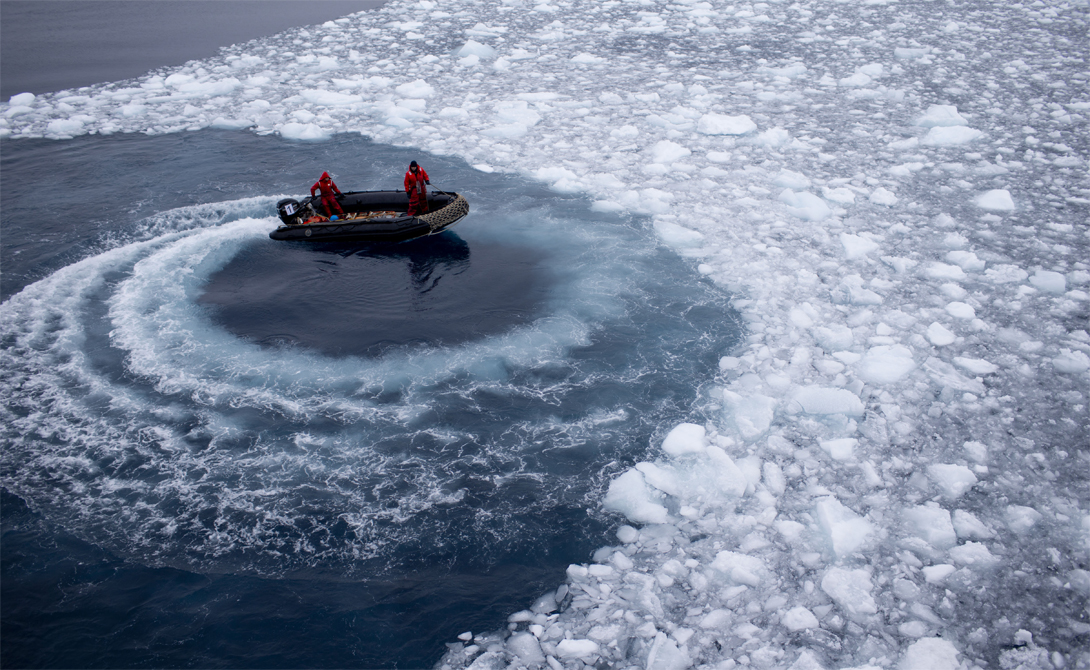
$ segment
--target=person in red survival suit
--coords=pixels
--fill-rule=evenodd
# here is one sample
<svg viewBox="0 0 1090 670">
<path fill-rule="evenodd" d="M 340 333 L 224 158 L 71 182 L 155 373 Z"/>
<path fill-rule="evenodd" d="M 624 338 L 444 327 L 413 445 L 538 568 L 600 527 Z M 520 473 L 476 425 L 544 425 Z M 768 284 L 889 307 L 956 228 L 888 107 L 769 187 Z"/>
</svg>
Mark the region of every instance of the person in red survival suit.
<svg viewBox="0 0 1090 670">
<path fill-rule="evenodd" d="M 413 216 L 428 213 L 427 194 L 426 185 L 430 185 L 430 181 L 426 172 L 418 165 L 416 161 L 412 161 L 405 175 L 404 182 L 405 189 L 409 196 L 410 202 L 407 214 Z"/>
<path fill-rule="evenodd" d="M 313 185 L 310 190 L 312 198 L 316 190 L 320 191 L 322 204 L 328 216 L 332 217 L 335 210 L 341 218 L 344 218 L 344 213 L 336 199 L 334 194 L 341 195 L 340 190 L 332 180 L 328 172 L 323 172 L 318 182 Z"/>
</svg>

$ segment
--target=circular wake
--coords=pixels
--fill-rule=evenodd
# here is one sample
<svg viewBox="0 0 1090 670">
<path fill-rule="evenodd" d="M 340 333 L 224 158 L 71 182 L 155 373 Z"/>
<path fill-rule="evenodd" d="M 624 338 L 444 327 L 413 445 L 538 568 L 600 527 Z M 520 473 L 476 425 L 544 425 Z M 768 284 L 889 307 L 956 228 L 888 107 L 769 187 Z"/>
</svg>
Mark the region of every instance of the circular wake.
<svg viewBox="0 0 1090 670">
<path fill-rule="evenodd" d="M 222 217 L 223 204 L 173 210 L 155 218 L 146 237 L 83 259 L 26 288 L 3 304 L 0 388 L 5 398 L 3 484 L 53 520 L 91 541 L 151 564 L 274 574 L 316 568 L 345 573 L 395 562 L 430 562 L 454 555 L 512 551 L 584 523 L 604 478 L 644 450 L 660 416 L 689 404 L 680 396 L 699 361 L 678 361 L 673 353 L 686 341 L 714 356 L 729 347 L 737 328 L 702 317 L 709 305 L 727 319 L 726 299 L 696 282 L 664 300 L 644 292 L 653 270 L 661 275 L 664 254 L 640 230 L 618 222 L 591 227 L 561 211 L 484 212 L 474 224 L 467 245 L 512 245 L 550 250 L 542 262 L 549 280 L 533 317 L 480 336 L 381 348 L 376 355 L 334 355 L 304 346 L 279 346 L 237 335 L 218 323 L 203 292 L 243 250 L 258 255 L 279 244 L 266 237 L 274 221 L 246 216 L 265 202 L 246 201 Z M 337 320 L 334 299 L 319 323 Z"/>
</svg>

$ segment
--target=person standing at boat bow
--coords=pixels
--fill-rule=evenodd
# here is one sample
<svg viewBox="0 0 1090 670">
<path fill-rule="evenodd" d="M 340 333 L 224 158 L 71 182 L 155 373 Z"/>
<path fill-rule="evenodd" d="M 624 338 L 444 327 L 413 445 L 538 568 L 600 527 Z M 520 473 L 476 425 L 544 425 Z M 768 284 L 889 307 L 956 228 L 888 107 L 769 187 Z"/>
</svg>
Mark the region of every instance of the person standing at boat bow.
<svg viewBox="0 0 1090 670">
<path fill-rule="evenodd" d="M 328 216 L 332 217 L 335 210 L 341 218 L 344 218 L 344 213 L 336 199 L 335 195 L 342 195 L 339 189 L 332 180 L 328 172 L 323 172 L 318 182 L 313 185 L 310 190 L 312 198 L 316 190 L 320 191 L 322 204 Z"/>
<path fill-rule="evenodd" d="M 418 165 L 416 161 L 412 161 L 405 175 L 404 183 L 405 189 L 410 199 L 409 207 L 407 213 L 410 217 L 428 213 L 427 194 L 426 185 L 430 185 L 430 181 L 426 172 Z"/>
</svg>

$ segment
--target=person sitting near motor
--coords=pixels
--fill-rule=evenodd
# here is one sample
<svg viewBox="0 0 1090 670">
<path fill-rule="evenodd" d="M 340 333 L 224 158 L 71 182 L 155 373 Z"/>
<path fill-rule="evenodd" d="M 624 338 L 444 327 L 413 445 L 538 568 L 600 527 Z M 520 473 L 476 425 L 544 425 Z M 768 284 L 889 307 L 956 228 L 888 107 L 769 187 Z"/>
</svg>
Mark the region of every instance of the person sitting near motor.
<svg viewBox="0 0 1090 670">
<path fill-rule="evenodd" d="M 427 194 L 426 185 L 430 185 L 430 181 L 426 172 L 418 165 L 416 161 L 412 161 L 405 175 L 404 182 L 405 189 L 410 199 L 409 207 L 407 213 L 410 217 L 428 213 Z"/>
<path fill-rule="evenodd" d="M 342 195 L 339 189 L 332 180 L 328 172 L 323 172 L 318 182 L 313 185 L 310 190 L 311 196 L 314 196 L 317 189 L 321 194 L 321 203 L 328 216 L 332 218 L 335 210 L 340 217 L 344 219 L 344 213 L 336 199 L 335 195 Z"/>
</svg>

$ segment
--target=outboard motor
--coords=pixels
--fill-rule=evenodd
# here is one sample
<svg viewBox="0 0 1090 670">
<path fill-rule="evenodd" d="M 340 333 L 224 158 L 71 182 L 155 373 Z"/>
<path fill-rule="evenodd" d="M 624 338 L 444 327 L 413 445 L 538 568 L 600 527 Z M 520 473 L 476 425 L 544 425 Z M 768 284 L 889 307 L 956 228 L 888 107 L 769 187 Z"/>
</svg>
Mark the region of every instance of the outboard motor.
<svg viewBox="0 0 1090 670">
<path fill-rule="evenodd" d="M 278 201 L 277 206 L 278 215 L 285 225 L 297 225 L 303 222 L 305 214 L 305 206 L 301 204 L 297 199 L 288 198 Z"/>
</svg>

